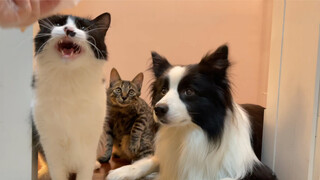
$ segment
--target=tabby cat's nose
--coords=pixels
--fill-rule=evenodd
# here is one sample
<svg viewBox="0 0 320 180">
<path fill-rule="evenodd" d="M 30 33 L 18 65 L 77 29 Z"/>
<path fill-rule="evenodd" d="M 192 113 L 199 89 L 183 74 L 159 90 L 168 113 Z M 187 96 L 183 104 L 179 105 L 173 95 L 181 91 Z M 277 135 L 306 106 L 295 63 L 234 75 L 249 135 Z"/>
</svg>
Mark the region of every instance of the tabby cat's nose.
<svg viewBox="0 0 320 180">
<path fill-rule="evenodd" d="M 158 117 L 162 117 L 165 116 L 165 115 L 168 111 L 168 106 L 165 104 L 157 104 L 154 108 L 155 113 Z"/>
</svg>

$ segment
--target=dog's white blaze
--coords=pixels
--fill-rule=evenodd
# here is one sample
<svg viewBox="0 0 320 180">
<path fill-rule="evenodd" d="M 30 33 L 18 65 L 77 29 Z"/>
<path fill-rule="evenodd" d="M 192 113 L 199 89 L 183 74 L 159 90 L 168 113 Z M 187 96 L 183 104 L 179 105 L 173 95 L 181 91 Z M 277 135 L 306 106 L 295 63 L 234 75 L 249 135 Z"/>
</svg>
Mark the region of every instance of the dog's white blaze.
<svg viewBox="0 0 320 180">
<path fill-rule="evenodd" d="M 173 68 L 168 72 L 169 85 L 169 89 L 167 93 L 157 104 L 167 104 L 169 108 L 169 109 L 166 115 L 166 119 L 173 125 L 181 123 L 185 124 L 186 123 L 191 122 L 191 118 L 188 113 L 186 106 L 181 100 L 179 96 L 178 87 L 179 84 L 181 80 L 185 75 L 186 69 L 185 67 L 177 66 Z"/>
</svg>

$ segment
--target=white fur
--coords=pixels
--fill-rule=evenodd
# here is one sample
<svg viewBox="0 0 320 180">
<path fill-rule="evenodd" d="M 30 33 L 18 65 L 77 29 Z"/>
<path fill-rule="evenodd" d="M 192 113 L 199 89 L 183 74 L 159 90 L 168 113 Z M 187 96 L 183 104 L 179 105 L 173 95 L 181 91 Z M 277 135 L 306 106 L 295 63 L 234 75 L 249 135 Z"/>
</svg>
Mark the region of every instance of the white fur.
<svg viewBox="0 0 320 180">
<path fill-rule="evenodd" d="M 87 39 L 87 34 L 83 31 L 77 28 L 75 24 L 74 19 L 72 17 L 68 17 L 67 22 L 65 25 L 59 26 L 54 26 L 51 32 L 53 38 L 54 37 L 60 37 L 65 35 L 64 28 L 67 27 L 70 29 L 72 29 L 76 34 L 76 38 L 83 39 L 81 40 Z"/>
<path fill-rule="evenodd" d="M 244 111 L 236 104 L 234 104 L 234 112 L 229 111 L 225 119 L 226 122 L 223 137 L 218 149 L 214 144 L 210 144 L 204 131 L 199 127 L 193 123 L 183 126 L 162 126 L 157 135 L 156 142 L 156 150 L 154 158 L 159 160 L 160 172 L 159 180 L 211 180 L 234 179 L 240 179 L 253 169 L 252 168 L 255 163 L 260 163 L 253 151 L 250 142 L 250 123 L 248 118 Z M 151 172 L 156 171 L 158 161 L 145 160 L 140 160 L 140 164 L 134 164 L 117 169 L 113 171 L 108 175 L 107 180 L 133 179 L 137 179 L 146 175 L 146 172 Z M 146 163 L 143 166 L 141 162 Z M 154 163 L 152 166 L 150 163 Z"/>
<path fill-rule="evenodd" d="M 179 96 L 178 87 L 179 83 L 184 76 L 186 69 L 185 67 L 177 66 L 173 67 L 168 73 L 170 87 L 167 93 L 166 94 L 157 104 L 164 104 L 168 105 L 169 109 L 166 115 L 166 117 L 171 125 L 179 125 L 186 124 L 191 122 L 191 118 L 188 113 L 186 106 L 181 100 Z M 154 116 L 157 121 L 158 121 L 156 116 Z"/>
<path fill-rule="evenodd" d="M 246 175 L 247 172 L 253 167 L 254 163 L 258 161 L 251 147 L 250 140 L 250 126 L 248 118 L 243 111 L 236 104 L 234 112 L 229 111 L 225 120 L 226 122 L 220 146 L 218 147 L 213 144 L 210 144 L 204 131 L 196 125 L 192 123 L 183 127 L 169 127 L 165 126 L 160 129 L 157 136 L 156 147 L 156 151 L 155 155 L 160 159 L 160 179 L 162 180 L 166 179 L 187 180 L 199 179 L 206 180 L 219 180 L 223 178 L 231 178 L 238 179 Z"/>
<path fill-rule="evenodd" d="M 169 125 L 163 125 L 157 133 L 155 157 L 143 159 L 134 164 L 111 171 L 107 178 L 109 180 L 137 179 L 157 170 L 160 166 L 160 171 L 159 180 L 222 180 L 239 179 L 243 177 L 252 170 L 255 163 L 260 163 L 253 151 L 250 140 L 251 136 L 251 131 L 250 122 L 246 114 L 238 104 L 233 104 L 234 111 L 228 110 L 225 119 L 225 123 L 220 146 L 209 141 L 207 136 L 203 130 L 191 121 L 191 117 L 188 114 L 185 104 L 180 100 L 178 92 L 178 85 L 185 73 L 185 68 L 177 66 L 173 68 L 168 72 L 170 88 L 167 94 L 156 104 L 164 103 L 168 105 L 169 109 L 166 118 L 170 121 Z"/>
<path fill-rule="evenodd" d="M 84 50 L 78 58 L 73 60 L 65 59 L 61 59 L 54 46 L 63 35 L 59 36 L 57 35 L 50 40 L 41 53 L 36 56 L 37 65 L 35 74 L 37 78 L 35 92 L 34 107 L 33 111 L 35 124 L 40 135 L 40 141 L 44 149 L 51 177 L 54 180 L 67 180 L 67 176 L 71 172 L 77 173 L 77 180 L 88 180 L 92 178 L 96 157 L 96 153 L 100 136 L 102 132 L 106 110 L 106 96 L 104 83 L 102 84 L 104 60 L 97 60 L 89 46 L 81 36 L 76 38 Z M 68 25 L 72 24 L 72 20 L 68 19 Z"/>
<path fill-rule="evenodd" d="M 121 167 L 117 169 L 109 171 L 109 173 L 107 177 L 106 176 L 106 180 L 135 180 L 148 175 L 153 172 L 158 171 L 159 164 L 158 159 L 154 156 L 150 157 L 148 157 L 135 162 L 134 164 Z"/>
</svg>

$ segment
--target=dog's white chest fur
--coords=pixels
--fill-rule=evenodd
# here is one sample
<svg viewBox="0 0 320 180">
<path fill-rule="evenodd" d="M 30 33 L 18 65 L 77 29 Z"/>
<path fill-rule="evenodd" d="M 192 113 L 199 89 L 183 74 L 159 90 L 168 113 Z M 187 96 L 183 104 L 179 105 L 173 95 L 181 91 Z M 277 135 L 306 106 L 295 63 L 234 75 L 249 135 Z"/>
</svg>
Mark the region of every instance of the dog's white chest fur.
<svg viewBox="0 0 320 180">
<path fill-rule="evenodd" d="M 207 161 L 206 157 L 208 153 L 209 148 L 207 142 L 206 137 L 204 133 L 200 128 L 193 124 L 190 124 L 184 128 L 178 127 L 162 127 L 159 131 L 157 136 L 156 149 L 156 155 L 160 162 L 160 179 L 162 180 L 166 179 L 189 180 L 201 177 L 204 177 L 199 179 L 205 179 L 207 173 L 209 176 L 207 167 L 203 165 Z"/>
<path fill-rule="evenodd" d="M 46 59 L 39 59 L 39 67 L 36 73 L 37 78 L 35 90 L 34 110 L 33 111 L 35 124 L 40 135 L 40 139 L 47 157 L 49 167 L 62 166 L 66 171 L 75 172 L 82 168 L 83 164 L 89 164 L 94 165 L 97 146 L 103 127 L 106 111 L 106 96 L 104 83 L 102 82 L 103 74 L 103 61 L 99 61 L 95 59 L 84 59 L 89 57 L 85 57 L 75 60 L 85 64 L 83 68 L 79 68 L 69 69 L 65 67 L 59 61 L 58 65 L 53 63 L 49 65 L 45 63 Z M 60 159 L 60 161 L 54 161 L 54 159 Z M 53 60 L 46 62 L 52 62 Z"/>
<path fill-rule="evenodd" d="M 204 131 L 199 127 L 192 123 L 183 127 L 161 127 L 157 135 L 155 156 L 158 156 L 160 167 L 160 180 L 192 180 L 196 179 L 207 180 L 219 180 L 225 178 L 233 178 L 237 179 L 243 177 L 250 169 L 254 163 L 259 163 L 251 148 L 250 143 L 250 134 L 248 130 L 250 127 L 247 118 L 239 107 L 235 105 L 235 113 L 232 117 L 229 113 L 226 118 L 226 123 L 223 136 L 219 148 L 214 147 L 210 142 Z"/>
</svg>

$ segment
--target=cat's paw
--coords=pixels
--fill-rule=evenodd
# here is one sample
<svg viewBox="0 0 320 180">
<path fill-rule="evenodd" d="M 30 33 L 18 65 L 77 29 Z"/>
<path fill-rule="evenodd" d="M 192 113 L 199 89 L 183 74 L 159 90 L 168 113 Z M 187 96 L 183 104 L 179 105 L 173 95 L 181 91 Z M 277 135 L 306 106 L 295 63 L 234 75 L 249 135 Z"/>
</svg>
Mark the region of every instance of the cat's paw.
<svg viewBox="0 0 320 180">
<path fill-rule="evenodd" d="M 136 143 L 138 142 L 134 143 L 130 143 L 129 148 L 130 152 L 134 153 L 132 154 L 137 154 L 140 148 L 140 143 Z"/>
<path fill-rule="evenodd" d="M 94 170 L 100 169 L 101 168 L 101 164 L 97 161 L 95 163 Z"/>
<path fill-rule="evenodd" d="M 133 168 L 132 166 L 128 165 L 129 166 L 124 166 L 116 169 L 114 170 L 109 171 L 109 173 L 105 180 L 133 180 L 137 179 L 136 175 L 134 174 L 137 174 L 137 169 Z"/>
</svg>

